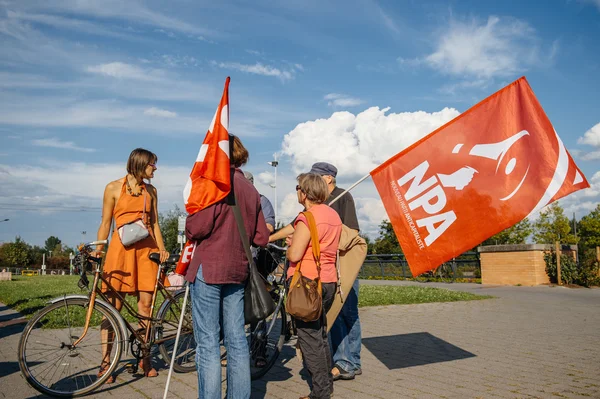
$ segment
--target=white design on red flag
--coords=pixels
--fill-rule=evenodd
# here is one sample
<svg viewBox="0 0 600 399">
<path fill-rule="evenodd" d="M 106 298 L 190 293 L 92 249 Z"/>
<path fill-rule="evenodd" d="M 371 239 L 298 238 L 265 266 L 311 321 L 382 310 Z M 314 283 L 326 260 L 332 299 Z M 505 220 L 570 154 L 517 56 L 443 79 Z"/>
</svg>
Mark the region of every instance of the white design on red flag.
<svg viewBox="0 0 600 399">
<path fill-rule="evenodd" d="M 392 158 L 371 172 L 372 176 L 413 274 L 418 275 L 432 269 L 479 244 L 491 236 L 511 226 L 550 203 L 570 193 L 590 186 L 568 153 L 527 83 L 523 77 L 481 102 Z"/>
</svg>

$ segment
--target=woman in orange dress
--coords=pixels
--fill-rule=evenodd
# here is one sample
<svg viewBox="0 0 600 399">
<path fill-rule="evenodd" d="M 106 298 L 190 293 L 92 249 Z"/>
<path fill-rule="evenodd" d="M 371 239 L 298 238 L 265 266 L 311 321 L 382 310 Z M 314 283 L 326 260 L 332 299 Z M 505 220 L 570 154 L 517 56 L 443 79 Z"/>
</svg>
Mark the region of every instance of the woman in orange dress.
<svg viewBox="0 0 600 399">
<path fill-rule="evenodd" d="M 98 240 L 107 240 L 113 218 L 115 222 L 115 230 L 110 241 L 104 264 L 103 274 L 113 289 L 123 295 L 133 295 L 137 297 L 139 314 L 149 317 L 152 298 L 158 267 L 149 257 L 150 253 L 159 252 L 161 263 L 168 259 L 169 254 L 165 248 L 158 222 L 157 201 L 157 190 L 151 184 L 145 184 L 144 179 L 153 179 L 156 168 L 157 156 L 148 150 L 139 148 L 132 151 L 127 162 L 127 176 L 109 183 L 104 191 L 102 219 L 97 236 Z M 126 247 L 122 244 L 118 232 L 118 228 L 141 218 L 150 233 L 148 237 Z M 107 368 L 112 345 L 106 345 L 103 349 L 103 357 L 99 375 L 103 375 Z M 152 369 L 149 358 L 141 360 L 140 365 L 147 377 L 158 376 L 156 370 Z M 123 304 L 119 297 L 111 292 L 107 292 L 107 286 L 102 287 L 114 307 L 120 311 Z M 102 330 L 102 342 L 111 342 L 109 330 Z M 97 256 L 101 253 L 103 247 L 97 247 Z M 145 323 L 140 322 L 140 328 L 145 328 Z M 112 375 L 107 382 L 114 382 Z"/>
</svg>

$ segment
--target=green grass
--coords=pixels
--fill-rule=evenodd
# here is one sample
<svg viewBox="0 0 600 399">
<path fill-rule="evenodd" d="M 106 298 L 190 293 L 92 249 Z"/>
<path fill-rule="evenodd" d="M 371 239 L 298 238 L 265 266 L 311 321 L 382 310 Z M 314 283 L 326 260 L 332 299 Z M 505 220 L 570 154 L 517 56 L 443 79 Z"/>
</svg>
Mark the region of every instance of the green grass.
<svg viewBox="0 0 600 399">
<path fill-rule="evenodd" d="M 469 293 L 436 288 L 413 286 L 378 286 L 364 284 L 360 286 L 359 307 L 387 305 L 410 304 L 441 302 L 447 302 L 476 300 L 492 298 L 491 296 L 482 296 Z"/>
<path fill-rule="evenodd" d="M 35 276 L 29 277 L 17 276 L 11 281 L 0 281 L 0 301 L 22 313 L 25 317 L 29 318 L 39 310 L 46 306 L 49 300 L 67 294 L 87 294 L 87 290 L 81 291 L 77 286 L 78 276 Z M 472 294 L 468 293 L 435 288 L 414 286 L 375 286 L 363 284 L 360 288 L 359 307 L 401 304 L 412 304 L 438 302 L 447 302 L 486 299 L 491 297 Z M 128 296 L 127 300 L 133 307 L 137 309 L 135 297 Z M 137 321 L 124 310 L 123 315 L 127 321 L 132 322 Z M 160 295 L 157 301 L 157 307 L 162 303 L 163 299 Z"/>
<path fill-rule="evenodd" d="M 87 295 L 88 291 L 79 289 L 77 285 L 80 276 L 13 276 L 13 281 L 0 281 L 0 302 L 1 302 L 22 313 L 26 318 L 30 318 L 38 311 L 47 305 L 49 300 L 59 297 L 66 294 L 80 294 Z M 131 295 L 126 297 L 127 302 L 137 309 L 137 299 Z M 123 309 L 122 316 L 131 323 L 138 321 Z M 156 306 L 158 308 L 164 299 L 159 295 Z M 88 275 L 91 287 L 93 280 L 93 275 Z"/>
</svg>

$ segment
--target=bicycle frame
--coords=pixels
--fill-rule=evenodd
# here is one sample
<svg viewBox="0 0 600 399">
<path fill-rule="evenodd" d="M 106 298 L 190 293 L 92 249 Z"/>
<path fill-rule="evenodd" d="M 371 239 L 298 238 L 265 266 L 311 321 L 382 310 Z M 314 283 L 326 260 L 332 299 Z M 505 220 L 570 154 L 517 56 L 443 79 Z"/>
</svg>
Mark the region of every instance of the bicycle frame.
<svg viewBox="0 0 600 399">
<path fill-rule="evenodd" d="M 176 293 L 172 294 L 166 288 L 161 280 L 164 270 L 162 263 L 158 265 L 156 280 L 152 296 L 150 316 L 144 316 L 140 314 L 126 301 L 124 296 L 116 290 L 112 286 L 102 274 L 102 264 L 101 259 L 92 259 L 97 260 L 93 283 L 89 298 L 90 302 L 86 316 L 83 333 L 72 345 L 76 346 L 82 341 L 86 335 L 89 327 L 94 306 L 99 297 L 106 305 L 115 310 L 115 316 L 118 316 L 121 325 L 127 330 L 137 338 L 142 344 L 142 350 L 149 350 L 153 344 L 159 344 L 175 337 L 175 333 L 159 340 L 152 340 L 152 331 L 155 325 L 159 320 L 153 317 L 158 292 L 160 291 L 165 298 L 165 301 L 173 300 Z M 143 335 L 121 316 L 120 312 L 116 311 L 114 307 L 106 294 L 108 292 L 114 294 L 122 303 L 126 311 L 132 316 L 140 321 L 145 321 L 145 329 Z M 102 282 L 108 289 L 104 292 L 100 289 L 98 283 Z M 85 274 L 85 266 L 81 272 Z"/>
</svg>

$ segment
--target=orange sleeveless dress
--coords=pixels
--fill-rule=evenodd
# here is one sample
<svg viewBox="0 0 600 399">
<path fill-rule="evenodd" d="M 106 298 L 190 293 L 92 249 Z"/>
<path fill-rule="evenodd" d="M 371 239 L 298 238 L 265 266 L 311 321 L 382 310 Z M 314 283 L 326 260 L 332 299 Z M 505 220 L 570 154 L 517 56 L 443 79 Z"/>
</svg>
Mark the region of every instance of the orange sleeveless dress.
<svg viewBox="0 0 600 399">
<path fill-rule="evenodd" d="M 144 205 L 144 195 L 146 197 L 145 206 L 145 223 L 149 231 L 150 235 L 146 238 L 133 244 L 128 247 L 124 247 L 119 236 L 118 231 L 114 231 L 108 247 L 103 270 L 104 276 L 115 290 L 119 292 L 134 293 L 141 291 L 153 291 L 159 266 L 148 258 L 149 254 L 153 252 L 159 252 L 152 230 L 149 223 L 151 213 L 152 199 L 148 193 L 145 184 L 141 187 L 143 191 L 140 196 L 133 196 L 127 193 L 125 180 L 121 189 L 121 194 L 114 208 L 113 215 L 117 229 L 126 224 L 142 218 Z M 104 284 L 101 290 L 106 291 Z"/>
</svg>

